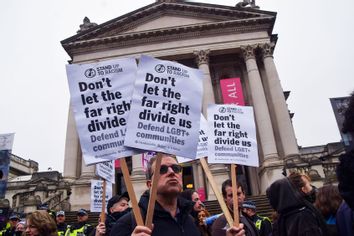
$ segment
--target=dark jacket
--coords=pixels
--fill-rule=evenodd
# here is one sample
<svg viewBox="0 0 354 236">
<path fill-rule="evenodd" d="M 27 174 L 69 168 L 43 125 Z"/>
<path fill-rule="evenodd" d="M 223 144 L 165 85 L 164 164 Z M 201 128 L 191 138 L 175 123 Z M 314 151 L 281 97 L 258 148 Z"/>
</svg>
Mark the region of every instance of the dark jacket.
<svg viewBox="0 0 354 236">
<path fill-rule="evenodd" d="M 131 208 L 127 208 L 125 211 L 121 212 L 115 212 L 107 215 L 105 222 L 106 230 L 106 234 L 104 235 L 110 235 L 110 233 L 113 227 L 120 218 L 124 215 L 130 212 L 131 210 Z"/>
<path fill-rule="evenodd" d="M 322 236 L 327 235 L 327 230 L 326 223 L 318 210 L 309 202 L 305 198 L 300 192 L 293 187 L 287 178 L 283 178 L 274 182 L 267 190 L 267 196 L 271 206 L 278 212 L 278 218 L 273 229 L 273 236 Z"/>
<path fill-rule="evenodd" d="M 57 223 L 57 228 L 58 234 L 59 236 L 61 235 L 65 235 L 65 233 L 67 229 L 68 225 L 65 223 L 59 223 L 58 225 Z"/>
<path fill-rule="evenodd" d="M 226 234 L 226 229 L 228 228 L 227 221 L 224 214 L 220 216 L 214 221 L 214 222 L 212 226 L 212 236 L 225 236 Z M 253 222 L 248 218 L 240 214 L 240 223 L 243 223 L 246 236 L 257 236 L 259 235 L 257 230 Z M 233 214 L 230 209 L 231 215 L 233 215 Z"/>
<path fill-rule="evenodd" d="M 346 202 L 349 207 L 353 210 L 354 210 L 354 186 L 353 182 L 354 176 L 354 150 L 351 150 L 351 151 L 345 154 L 341 155 L 339 159 L 341 161 L 340 162 L 337 167 L 336 173 L 337 173 L 338 184 L 338 188 L 342 197 Z"/>
<path fill-rule="evenodd" d="M 199 236 L 200 233 L 194 222 L 194 219 L 189 214 L 193 206 L 185 199 L 179 198 L 178 201 L 178 212 L 175 219 L 172 217 L 170 213 L 164 210 L 160 204 L 156 201 L 153 219 L 153 223 L 154 227 L 153 229 L 152 236 Z M 113 227 L 110 235 L 115 236 L 130 236 L 136 226 L 135 218 L 132 211 L 125 215 L 120 218 Z M 149 195 L 146 191 L 142 196 L 139 202 L 139 205 L 143 218 L 146 216 L 149 198 Z"/>
<path fill-rule="evenodd" d="M 346 202 L 343 201 L 341 205 L 337 211 L 336 216 L 337 231 L 339 236 L 341 236 L 354 235 L 354 211 L 348 206 Z"/>
<path fill-rule="evenodd" d="M 16 227 L 11 228 L 7 229 L 3 235 L 4 236 L 15 236 L 16 235 L 15 232 Z"/>
</svg>

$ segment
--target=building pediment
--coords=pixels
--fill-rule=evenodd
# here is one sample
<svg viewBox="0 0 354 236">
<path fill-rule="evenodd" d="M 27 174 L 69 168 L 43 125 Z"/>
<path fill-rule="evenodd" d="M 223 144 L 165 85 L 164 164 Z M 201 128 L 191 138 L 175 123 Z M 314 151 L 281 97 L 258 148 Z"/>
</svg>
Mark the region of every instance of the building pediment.
<svg viewBox="0 0 354 236">
<path fill-rule="evenodd" d="M 121 16 L 99 25 L 89 24 L 93 26 L 61 42 L 68 54 L 72 56 L 76 48 L 95 47 L 110 44 L 118 46 L 126 46 L 134 43 L 138 43 L 154 41 L 165 41 L 168 37 L 177 39 L 182 37 L 185 38 L 191 38 L 223 32 L 227 33 L 259 31 L 268 31 L 270 35 L 275 21 L 276 13 L 245 7 L 234 7 L 211 4 L 184 2 L 173 3 L 161 2 L 156 2 Z"/>
</svg>

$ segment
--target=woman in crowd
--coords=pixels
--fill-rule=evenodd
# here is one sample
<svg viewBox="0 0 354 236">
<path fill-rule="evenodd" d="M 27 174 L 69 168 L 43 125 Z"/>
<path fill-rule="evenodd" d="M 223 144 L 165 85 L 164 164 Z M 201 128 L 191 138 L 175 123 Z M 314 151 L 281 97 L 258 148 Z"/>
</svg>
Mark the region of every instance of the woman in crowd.
<svg viewBox="0 0 354 236">
<path fill-rule="evenodd" d="M 204 205 L 201 201 L 198 192 L 197 192 L 193 190 L 189 189 L 187 190 L 186 190 L 181 193 L 181 197 L 182 197 L 192 202 L 193 206 L 192 212 L 190 213 L 193 217 L 195 220 L 195 224 L 197 225 L 203 236 L 210 236 L 210 230 L 207 225 L 203 224 L 206 217 L 210 216 L 209 212 L 206 210 Z"/>
<path fill-rule="evenodd" d="M 52 217 L 48 214 L 48 212 L 41 210 L 37 210 L 27 216 L 26 223 L 26 235 L 33 236 L 57 236 L 57 227 L 55 222 Z"/>
<path fill-rule="evenodd" d="M 336 225 L 336 214 L 339 207 L 342 201 L 342 197 L 341 197 L 339 192 L 338 187 L 331 185 L 326 185 L 320 188 L 319 187 L 316 197 L 315 206 L 322 214 L 325 219 L 327 224 L 328 234 L 330 236 L 336 236 L 338 235 Z"/>
</svg>

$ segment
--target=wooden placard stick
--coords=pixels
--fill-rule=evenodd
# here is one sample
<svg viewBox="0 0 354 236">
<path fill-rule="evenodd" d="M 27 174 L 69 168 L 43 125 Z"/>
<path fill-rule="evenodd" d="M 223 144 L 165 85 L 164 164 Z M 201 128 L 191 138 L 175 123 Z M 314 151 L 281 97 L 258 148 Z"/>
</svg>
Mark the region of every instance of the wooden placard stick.
<svg viewBox="0 0 354 236">
<path fill-rule="evenodd" d="M 217 186 L 211 173 L 207 163 L 204 157 L 202 158 L 200 158 L 200 162 L 206 175 L 211 186 L 215 194 L 221 208 L 223 212 L 229 226 L 233 226 L 233 222 L 232 217 L 228 208 Z"/>
<path fill-rule="evenodd" d="M 150 189 L 150 195 L 147 213 L 145 224 L 145 226 L 151 229 L 152 229 L 152 224 L 154 211 L 156 198 L 157 192 L 157 183 L 160 177 L 160 169 L 162 157 L 162 153 L 157 153 L 157 158 L 156 156 L 155 164 L 153 172 L 154 173 L 152 181 L 152 185 Z"/>
<path fill-rule="evenodd" d="M 102 205 L 100 217 L 100 222 L 103 222 L 104 224 L 106 217 L 105 211 L 106 205 L 106 181 L 107 180 L 103 179 L 103 183 L 102 188 L 103 189 L 102 194 Z"/>
<path fill-rule="evenodd" d="M 128 167 L 126 163 L 125 157 L 120 159 L 121 168 L 123 175 L 125 183 L 130 199 L 132 206 L 135 219 L 138 226 L 143 226 L 144 224 L 140 209 L 138 205 L 138 203 L 135 194 L 130 178 Z"/>
<path fill-rule="evenodd" d="M 233 226 L 239 227 L 239 214 L 238 203 L 237 188 L 240 186 L 237 186 L 236 171 L 237 165 L 233 164 L 231 164 L 231 176 L 232 184 L 233 202 L 233 212 L 234 218 L 233 216 L 234 221 L 233 222 Z"/>
</svg>

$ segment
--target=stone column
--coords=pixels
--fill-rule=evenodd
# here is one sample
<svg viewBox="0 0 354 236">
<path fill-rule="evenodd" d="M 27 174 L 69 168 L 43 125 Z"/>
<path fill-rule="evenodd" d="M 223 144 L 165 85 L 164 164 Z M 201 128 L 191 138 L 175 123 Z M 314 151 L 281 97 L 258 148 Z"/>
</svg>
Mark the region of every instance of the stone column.
<svg viewBox="0 0 354 236">
<path fill-rule="evenodd" d="M 248 45 L 246 46 L 242 46 L 241 49 L 245 60 L 248 76 L 253 105 L 258 132 L 259 138 L 264 156 L 264 160 L 278 159 L 278 154 L 275 141 L 272 124 L 264 91 L 254 52 L 255 46 Z"/>
<path fill-rule="evenodd" d="M 132 164 L 131 181 L 134 187 L 134 191 L 137 199 L 139 200 L 144 191 L 147 189 L 145 172 L 143 168 L 142 159 L 142 154 L 140 154 L 132 156 Z"/>
<path fill-rule="evenodd" d="M 268 93 L 271 101 L 270 106 L 272 106 L 275 113 L 275 117 L 276 121 L 277 129 L 279 133 L 281 143 L 284 153 L 286 159 L 290 157 L 299 156 L 299 152 L 297 143 L 293 127 L 290 118 L 287 105 L 285 99 L 279 78 L 273 58 L 273 53 L 275 45 L 274 43 L 267 43 L 260 46 L 262 53 L 266 74 L 269 89 Z"/>
<path fill-rule="evenodd" d="M 82 156 L 81 169 L 81 173 L 80 177 L 81 181 L 83 179 L 93 179 L 95 176 L 95 165 L 86 166 L 85 162 L 83 157 Z"/>
<path fill-rule="evenodd" d="M 77 171 L 78 156 L 79 150 L 79 138 L 76 129 L 76 124 L 74 119 L 74 115 L 72 110 L 70 106 L 68 117 L 68 120 L 66 136 L 65 154 L 64 163 L 64 178 L 69 181 L 74 181 L 78 176 L 76 175 Z"/>
<path fill-rule="evenodd" d="M 198 51 L 194 51 L 194 55 L 196 55 L 196 61 L 200 70 L 204 73 L 203 87 L 203 91 L 202 112 L 207 120 L 207 110 L 208 104 L 215 104 L 215 99 L 212 82 L 210 74 L 209 65 L 209 56 L 210 50 L 202 50 Z M 219 183 L 228 178 L 228 174 L 225 170 L 225 166 L 222 164 L 214 164 L 210 166 L 210 170 L 213 175 L 215 182 Z M 217 199 L 213 191 L 208 191 L 207 199 L 212 200 Z"/>
<path fill-rule="evenodd" d="M 210 50 L 201 50 L 199 51 L 194 51 L 194 55 L 196 55 L 196 61 L 200 70 L 202 71 L 204 75 L 203 84 L 203 96 L 202 107 L 202 111 L 205 117 L 207 118 L 207 110 L 208 104 L 214 104 L 215 102 L 215 98 L 213 90 L 212 82 L 210 74 L 209 65 L 209 54 Z"/>
</svg>

